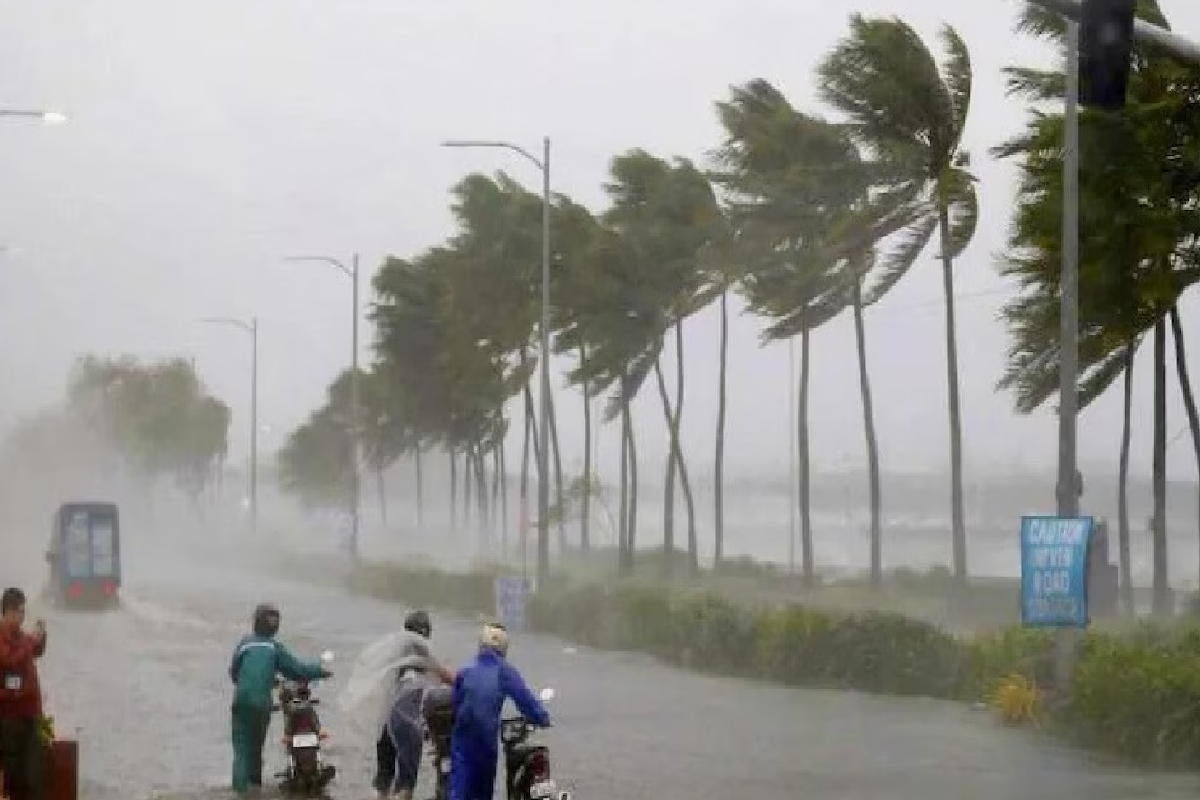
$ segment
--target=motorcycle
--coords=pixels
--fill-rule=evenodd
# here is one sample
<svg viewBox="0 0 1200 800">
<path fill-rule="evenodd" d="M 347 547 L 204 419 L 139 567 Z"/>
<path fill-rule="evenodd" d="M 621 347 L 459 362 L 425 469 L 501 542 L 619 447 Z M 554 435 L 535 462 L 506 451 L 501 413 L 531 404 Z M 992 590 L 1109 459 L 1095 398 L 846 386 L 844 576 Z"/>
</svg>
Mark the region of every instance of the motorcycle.
<svg viewBox="0 0 1200 800">
<path fill-rule="evenodd" d="M 506 800 L 573 800 L 572 792 L 560 788 L 550 774 L 549 750 L 546 745 L 528 741 L 539 727 L 522 716 L 501 719 L 500 736 L 505 766 Z M 435 800 L 447 800 L 450 765 L 450 733 L 452 726 L 452 711 L 444 702 L 425 707 L 426 735 L 433 748 L 433 764 L 436 776 Z M 552 700 L 556 692 L 551 688 L 545 688 L 538 694 L 544 703 Z"/>
<path fill-rule="evenodd" d="M 500 736 L 506 770 L 506 800 L 572 800 L 572 792 L 559 789 L 557 784 L 551 776 L 549 750 L 546 745 L 529 741 L 538 727 L 523 716 L 501 719 Z M 544 688 L 539 695 L 541 700 L 546 703 L 554 698 L 556 692 L 551 688 Z"/>
<path fill-rule="evenodd" d="M 434 800 L 447 800 L 449 795 L 450 753 L 450 741 L 453 722 L 453 710 L 449 686 L 428 690 L 423 710 L 425 725 L 425 737 L 432 750 L 431 760 L 435 776 L 435 789 Z"/>
<path fill-rule="evenodd" d="M 285 793 L 306 796 L 320 796 L 336 775 L 336 767 L 324 762 L 321 753 L 321 744 L 327 737 L 327 733 L 322 729 L 316 707 L 321 701 L 312 695 L 310 682 L 306 680 L 275 681 L 278 688 L 278 703 L 273 706 L 273 710 L 282 712 L 284 723 L 283 743 L 287 759 L 285 769 L 276 775 Z M 321 655 L 321 663 L 326 666 L 333 661 L 333 654 L 327 651 Z"/>
</svg>

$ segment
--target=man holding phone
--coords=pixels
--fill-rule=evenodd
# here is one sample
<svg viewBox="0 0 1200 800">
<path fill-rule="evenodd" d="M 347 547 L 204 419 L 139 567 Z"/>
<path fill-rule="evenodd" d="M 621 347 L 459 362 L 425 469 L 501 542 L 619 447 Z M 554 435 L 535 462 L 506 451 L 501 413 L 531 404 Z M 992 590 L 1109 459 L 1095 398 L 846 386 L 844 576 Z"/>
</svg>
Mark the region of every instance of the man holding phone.
<svg viewBox="0 0 1200 800">
<path fill-rule="evenodd" d="M 35 660 L 45 653 L 46 631 L 43 620 L 36 621 L 32 635 L 23 631 L 26 608 L 26 596 L 19 588 L 7 588 L 0 597 L 0 772 L 4 775 L 3 791 L 12 800 L 42 800 L 44 787 L 45 753 L 39 737 L 38 722 L 42 714 L 42 699 Z"/>
</svg>

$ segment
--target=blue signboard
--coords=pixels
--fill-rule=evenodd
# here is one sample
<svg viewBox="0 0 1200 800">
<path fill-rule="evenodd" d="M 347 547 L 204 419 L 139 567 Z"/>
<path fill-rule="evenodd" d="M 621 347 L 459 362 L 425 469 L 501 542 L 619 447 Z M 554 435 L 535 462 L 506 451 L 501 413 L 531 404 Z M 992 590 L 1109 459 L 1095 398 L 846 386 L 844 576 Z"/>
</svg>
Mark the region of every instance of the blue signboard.
<svg viewBox="0 0 1200 800">
<path fill-rule="evenodd" d="M 1086 627 L 1089 620 L 1087 597 L 1087 555 L 1094 522 L 1092 517 L 1067 518 L 1050 516 L 1024 516 L 1021 522 L 1020 540 L 1021 550 L 1021 610 L 1023 624 L 1034 627 Z"/>
<path fill-rule="evenodd" d="M 526 603 L 529 592 L 528 582 L 524 578 L 502 577 L 496 577 L 494 584 L 496 615 L 497 619 L 511 631 L 519 631 L 523 629 L 525 624 Z"/>
</svg>

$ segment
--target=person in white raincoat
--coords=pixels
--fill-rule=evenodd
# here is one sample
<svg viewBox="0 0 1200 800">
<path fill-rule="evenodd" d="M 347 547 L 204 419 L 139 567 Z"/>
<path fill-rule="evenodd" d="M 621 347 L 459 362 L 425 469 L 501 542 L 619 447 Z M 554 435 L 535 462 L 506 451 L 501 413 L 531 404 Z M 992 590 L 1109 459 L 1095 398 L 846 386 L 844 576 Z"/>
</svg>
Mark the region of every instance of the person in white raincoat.
<svg viewBox="0 0 1200 800">
<path fill-rule="evenodd" d="M 416 610 L 407 615 L 402 632 L 387 637 L 365 648 L 356 661 L 349 683 L 341 698 L 342 707 L 351 721 L 361 728 L 363 733 L 377 736 L 376 749 L 377 769 L 373 784 L 381 799 L 393 794 L 406 800 L 411 800 L 419 766 L 423 742 L 420 713 L 424 690 L 438 679 L 448 684 L 455 677 L 433 657 L 428 642 L 433 629 L 427 612 Z"/>
</svg>

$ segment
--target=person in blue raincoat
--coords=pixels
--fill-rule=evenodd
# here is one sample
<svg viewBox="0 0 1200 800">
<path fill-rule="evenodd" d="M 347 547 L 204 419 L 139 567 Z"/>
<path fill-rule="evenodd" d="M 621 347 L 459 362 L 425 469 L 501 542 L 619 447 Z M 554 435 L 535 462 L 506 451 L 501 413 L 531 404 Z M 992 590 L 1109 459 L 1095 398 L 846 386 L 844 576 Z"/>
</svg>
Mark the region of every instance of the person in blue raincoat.
<svg viewBox="0 0 1200 800">
<path fill-rule="evenodd" d="M 452 699 L 454 714 L 450 748 L 451 771 L 450 775 L 449 800 L 492 800 L 498 760 L 500 720 L 505 699 L 512 699 L 521 714 L 537 725 L 549 726 L 551 722 L 548 712 L 530 690 L 517 669 L 506 661 L 509 641 L 506 629 L 498 623 L 488 623 L 482 628 L 477 656 L 458 672 L 453 683 Z"/>
<path fill-rule="evenodd" d="M 240 640 L 234 650 L 229 667 L 229 675 L 236 688 L 231 710 L 231 735 L 233 750 L 232 788 L 240 794 L 262 785 L 262 753 L 271 717 L 273 684 L 277 673 L 291 680 L 313 680 L 330 677 L 331 673 L 318 662 L 303 662 L 295 658 L 285 646 L 275 640 L 281 621 L 280 611 L 271 604 L 261 604 L 254 611 L 253 632 Z"/>
</svg>

